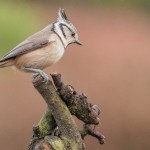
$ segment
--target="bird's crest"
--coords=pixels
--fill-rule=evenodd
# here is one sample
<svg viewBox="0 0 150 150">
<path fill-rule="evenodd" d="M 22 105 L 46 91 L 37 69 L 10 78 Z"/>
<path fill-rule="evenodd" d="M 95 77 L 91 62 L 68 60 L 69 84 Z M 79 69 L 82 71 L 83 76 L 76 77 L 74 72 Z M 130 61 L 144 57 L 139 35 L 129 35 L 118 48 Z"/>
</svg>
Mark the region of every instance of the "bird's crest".
<svg viewBox="0 0 150 150">
<path fill-rule="evenodd" d="M 69 23 L 70 23 L 69 19 L 68 19 L 64 10 L 65 9 L 61 9 L 60 7 L 58 14 L 59 18 L 57 19 L 62 19 Z"/>
</svg>

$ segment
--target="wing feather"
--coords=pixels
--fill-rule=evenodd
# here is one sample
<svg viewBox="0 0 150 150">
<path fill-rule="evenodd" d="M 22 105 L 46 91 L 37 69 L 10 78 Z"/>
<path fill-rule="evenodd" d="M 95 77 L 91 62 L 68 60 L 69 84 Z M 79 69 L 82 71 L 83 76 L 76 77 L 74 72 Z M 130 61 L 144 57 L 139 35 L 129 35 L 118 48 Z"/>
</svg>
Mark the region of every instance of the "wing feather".
<svg viewBox="0 0 150 150">
<path fill-rule="evenodd" d="M 24 41 L 17 46 L 13 49 L 1 59 L 0 58 L 0 62 L 10 59 L 15 58 L 15 57 L 29 52 L 43 47 L 52 42 L 53 42 L 55 41 L 51 39 L 51 34 L 53 34 L 53 33 L 50 29 L 50 27 L 46 27 L 46 28 L 29 37 Z"/>
</svg>

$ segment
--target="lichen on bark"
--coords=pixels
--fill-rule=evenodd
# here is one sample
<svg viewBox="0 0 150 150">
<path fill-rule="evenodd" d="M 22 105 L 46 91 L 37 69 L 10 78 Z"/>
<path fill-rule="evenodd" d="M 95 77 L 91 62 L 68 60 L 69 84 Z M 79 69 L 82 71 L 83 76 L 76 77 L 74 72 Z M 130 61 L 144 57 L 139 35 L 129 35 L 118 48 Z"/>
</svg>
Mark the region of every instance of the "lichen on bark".
<svg viewBox="0 0 150 150">
<path fill-rule="evenodd" d="M 54 84 L 49 79 L 48 83 L 44 82 L 42 77 L 38 76 L 32 80 L 34 86 L 44 99 L 47 104 L 47 107 L 41 119 L 38 124 L 33 127 L 33 135 L 28 149 L 31 150 L 84 150 L 85 146 L 83 140 L 86 135 L 90 135 L 96 138 L 101 141 L 104 141 L 104 136 L 97 131 L 96 132 L 90 128 L 90 124 L 98 125 L 100 121 L 99 117 L 100 111 L 99 107 L 88 102 L 88 100 L 85 94 L 78 94 L 72 86 L 64 84 L 61 79 L 61 75 L 59 73 L 51 74 Z M 73 118 L 72 115 L 75 115 L 78 119 L 82 120 L 85 124 L 81 133 L 78 128 L 78 127 Z M 102 144 L 105 142 L 99 142 Z"/>
</svg>

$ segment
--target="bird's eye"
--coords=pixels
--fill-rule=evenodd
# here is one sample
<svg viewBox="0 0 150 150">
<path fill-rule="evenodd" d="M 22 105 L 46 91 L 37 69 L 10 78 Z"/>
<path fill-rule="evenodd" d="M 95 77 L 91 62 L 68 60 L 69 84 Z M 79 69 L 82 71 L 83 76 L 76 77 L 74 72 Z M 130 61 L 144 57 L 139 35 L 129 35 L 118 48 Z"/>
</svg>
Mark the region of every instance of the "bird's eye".
<svg viewBox="0 0 150 150">
<path fill-rule="evenodd" d="M 75 33 L 72 33 L 71 36 L 74 37 L 75 35 Z"/>
</svg>

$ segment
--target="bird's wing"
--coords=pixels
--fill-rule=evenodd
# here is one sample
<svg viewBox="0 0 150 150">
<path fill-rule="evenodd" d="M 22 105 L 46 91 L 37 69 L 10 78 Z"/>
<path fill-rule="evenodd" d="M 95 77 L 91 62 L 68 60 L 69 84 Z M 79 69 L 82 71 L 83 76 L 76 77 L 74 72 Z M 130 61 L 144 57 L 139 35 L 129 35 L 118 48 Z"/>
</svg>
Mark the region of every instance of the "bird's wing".
<svg viewBox="0 0 150 150">
<path fill-rule="evenodd" d="M 52 42 L 54 42 L 54 39 L 51 39 L 51 34 L 54 34 L 50 31 L 47 31 L 47 32 L 44 30 L 41 31 L 31 36 L 17 46 L 13 49 L 1 59 L 0 60 L 0 61 L 4 61 L 12 58 L 16 58 L 15 57 L 29 52 L 43 47 Z"/>
</svg>

